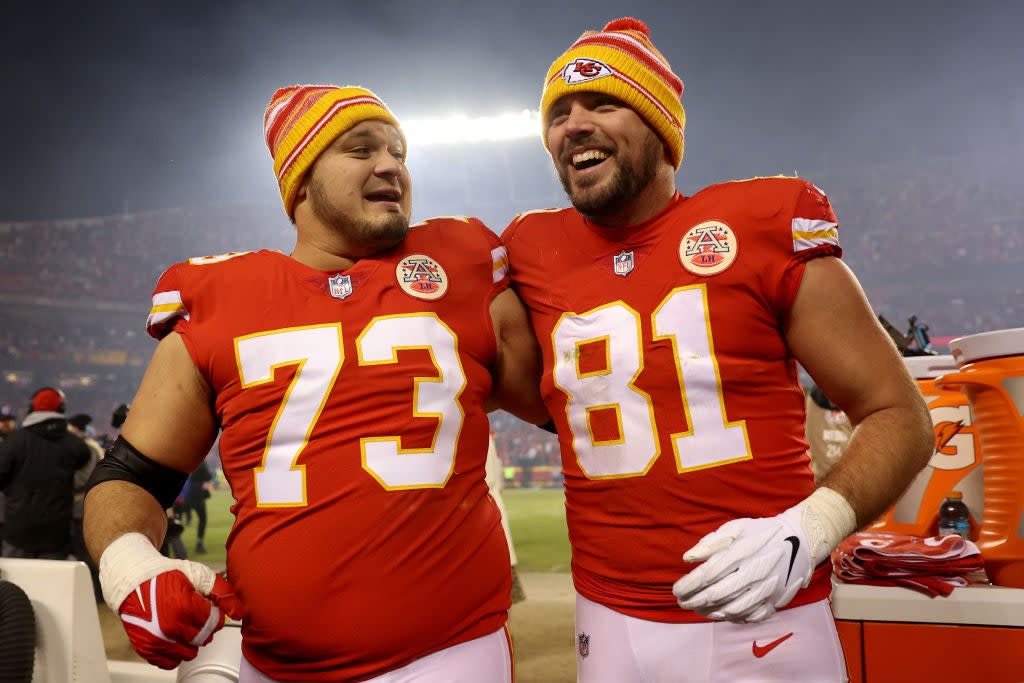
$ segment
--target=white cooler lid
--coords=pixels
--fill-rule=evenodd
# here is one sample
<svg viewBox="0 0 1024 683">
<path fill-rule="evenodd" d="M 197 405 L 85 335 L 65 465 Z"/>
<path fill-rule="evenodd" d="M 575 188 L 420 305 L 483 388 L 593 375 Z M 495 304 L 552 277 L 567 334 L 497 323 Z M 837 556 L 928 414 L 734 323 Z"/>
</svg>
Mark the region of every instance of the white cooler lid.
<svg viewBox="0 0 1024 683">
<path fill-rule="evenodd" d="M 1009 356 L 1024 355 L 1024 328 L 1011 328 L 980 333 L 957 338 L 952 340 L 949 344 L 953 357 L 960 366 L 983 359 Z"/>
<path fill-rule="evenodd" d="M 957 371 L 958 366 L 952 355 L 933 355 L 931 356 L 916 356 L 904 357 L 905 364 L 912 376 L 917 380 L 933 379 L 945 374 Z"/>
</svg>

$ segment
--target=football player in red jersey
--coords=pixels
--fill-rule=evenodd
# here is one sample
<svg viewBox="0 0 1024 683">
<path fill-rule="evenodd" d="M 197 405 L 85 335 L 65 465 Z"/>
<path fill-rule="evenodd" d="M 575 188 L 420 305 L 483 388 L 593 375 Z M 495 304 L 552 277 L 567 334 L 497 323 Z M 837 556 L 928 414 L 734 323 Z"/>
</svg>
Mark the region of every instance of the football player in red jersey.
<svg viewBox="0 0 1024 683">
<path fill-rule="evenodd" d="M 577 609 L 578 679 L 586 683 L 649 681 L 840 681 L 847 674 L 827 598 L 830 591 L 829 553 L 844 537 L 882 512 L 929 459 L 932 434 L 924 404 L 897 351 L 875 318 L 856 279 L 840 260 L 836 218 L 824 194 L 805 179 L 778 177 L 723 183 L 684 197 L 674 186 L 684 147 L 683 84 L 652 43 L 646 24 L 628 17 L 583 35 L 555 60 L 545 78 L 541 107 L 544 141 L 573 209 L 536 211 L 520 215 L 503 233 L 514 286 L 528 308 L 543 354 L 542 394 L 560 438 Z M 817 489 L 809 467 L 798 361 L 857 425 L 846 456 Z"/>
<path fill-rule="evenodd" d="M 286 211 L 297 229 L 292 255 L 269 250 L 196 258 L 169 267 L 156 284 L 147 330 L 160 340 L 119 437 L 92 479 L 84 522 L 91 552 L 98 558 L 105 599 L 122 620 L 135 649 L 147 660 L 167 669 L 191 658 L 223 623 L 223 613 L 243 618 L 240 681 L 512 681 L 511 656 L 506 627 L 511 588 L 510 559 L 497 507 L 488 493 L 484 472 L 489 430 L 486 408 L 499 405 L 535 423 L 548 419 L 535 389 L 540 359 L 524 308 L 507 284 L 507 259 L 497 236 L 475 219 L 444 218 L 409 227 L 412 198 L 405 139 L 394 116 L 373 93 L 358 87 L 296 86 L 276 91 L 265 114 L 265 130 Z M 221 461 L 234 498 L 235 521 L 227 540 L 227 581 L 199 563 L 166 559 L 156 551 L 167 525 L 163 509 L 206 453 L 219 430 Z"/>
</svg>

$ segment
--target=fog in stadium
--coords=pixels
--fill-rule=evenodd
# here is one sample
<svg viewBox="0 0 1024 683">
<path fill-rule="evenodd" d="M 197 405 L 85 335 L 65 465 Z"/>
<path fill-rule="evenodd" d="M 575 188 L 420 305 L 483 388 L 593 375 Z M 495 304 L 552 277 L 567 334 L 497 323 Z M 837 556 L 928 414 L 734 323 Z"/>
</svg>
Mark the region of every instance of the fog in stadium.
<svg viewBox="0 0 1024 683">
<path fill-rule="evenodd" d="M 280 207 L 270 159 L 261 134 L 262 111 L 274 88 L 300 82 L 357 83 L 375 90 L 403 120 L 514 116 L 537 107 L 543 75 L 554 57 L 582 32 L 628 13 L 649 23 L 654 40 L 686 84 L 687 149 L 677 180 L 686 194 L 719 180 L 783 173 L 809 177 L 830 196 L 840 218 L 845 258 L 864 283 L 874 308 L 903 329 L 910 314 L 920 316 L 936 339 L 1024 324 L 1024 182 L 1023 4 L 1015 2 L 810 2 L 751 3 L 738 0 L 525 2 L 329 2 L 17 3 L 5 11 L 2 47 L 4 180 L 0 187 L 2 335 L 0 401 L 21 407 L 34 386 L 58 381 L 69 390 L 71 409 L 95 413 L 103 423 L 111 407 L 129 398 L 154 345 L 142 330 L 153 282 L 167 264 L 192 256 L 268 246 L 288 250 L 293 230 Z M 537 134 L 513 140 L 434 144 L 410 134 L 417 216 L 477 214 L 498 232 L 521 210 L 566 205 Z"/>
</svg>

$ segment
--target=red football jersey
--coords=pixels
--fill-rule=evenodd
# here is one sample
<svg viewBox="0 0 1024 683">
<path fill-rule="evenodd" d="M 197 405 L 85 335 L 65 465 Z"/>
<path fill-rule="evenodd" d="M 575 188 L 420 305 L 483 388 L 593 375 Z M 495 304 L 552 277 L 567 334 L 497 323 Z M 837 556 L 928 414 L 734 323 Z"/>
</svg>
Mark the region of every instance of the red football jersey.
<svg viewBox="0 0 1024 683">
<path fill-rule="evenodd" d="M 678 609 L 671 584 L 692 568 L 680 556 L 703 536 L 733 518 L 774 516 L 809 495 L 814 488 L 804 433 L 804 401 L 795 361 L 779 331 L 799 287 L 805 260 L 824 255 L 840 255 L 836 218 L 824 195 L 805 180 L 777 177 L 714 185 L 689 198 L 677 195 L 664 211 L 643 224 L 620 229 L 595 226 L 571 209 L 532 212 L 519 216 L 504 233 L 513 284 L 528 308 L 545 358 L 542 394 L 560 435 L 574 583 L 584 597 L 634 617 L 667 622 L 702 621 L 698 615 Z M 827 562 L 791 607 L 824 597 L 829 589 Z"/>
<path fill-rule="evenodd" d="M 314 270 L 277 251 L 233 253 L 176 264 L 164 273 L 156 286 L 148 329 L 158 339 L 172 330 L 181 334 L 196 366 L 215 391 L 215 413 L 221 428 L 220 457 L 234 497 L 235 522 L 227 541 L 228 576 L 244 603 L 243 654 L 256 668 L 275 679 L 313 681 L 363 680 L 402 666 L 411 660 L 497 630 L 506 622 L 511 586 L 509 555 L 499 513 L 483 479 L 490 427 L 482 405 L 492 386 L 489 370 L 497 349 L 488 305 L 508 284 L 505 251 L 495 235 L 476 219 L 436 219 L 412 228 L 402 245 L 341 272 Z"/>
</svg>

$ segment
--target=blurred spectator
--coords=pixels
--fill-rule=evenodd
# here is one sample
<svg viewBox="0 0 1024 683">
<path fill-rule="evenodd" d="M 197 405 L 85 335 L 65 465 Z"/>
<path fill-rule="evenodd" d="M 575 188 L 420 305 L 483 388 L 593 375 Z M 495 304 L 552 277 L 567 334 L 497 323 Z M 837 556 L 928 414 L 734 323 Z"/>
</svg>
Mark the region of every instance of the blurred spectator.
<svg viewBox="0 0 1024 683">
<path fill-rule="evenodd" d="M 7 404 L 0 406 L 0 444 L 9 435 L 13 432 L 16 427 L 16 418 L 13 409 Z M 0 542 L 2 542 L 4 535 L 4 518 L 6 502 L 5 494 L 0 490 Z"/>
<path fill-rule="evenodd" d="M 43 387 L 32 395 L 30 410 L 20 428 L 11 433 L 0 445 L 0 490 L 6 492 L 5 537 L 2 543 L 2 556 L 18 558 L 67 559 L 69 553 L 74 479 L 75 471 L 90 461 L 90 450 L 82 440 L 68 431 L 63 393 L 52 387 Z"/>
<path fill-rule="evenodd" d="M 16 429 L 16 418 L 13 409 L 7 404 L 0 406 L 0 443 Z"/>
<path fill-rule="evenodd" d="M 85 563 L 89 568 L 92 578 L 95 597 L 98 603 L 103 601 L 99 580 L 98 569 L 87 549 L 85 544 L 82 526 L 83 519 L 85 486 L 95 466 L 104 455 L 104 450 L 92 436 L 91 415 L 80 413 L 68 418 L 68 431 L 82 439 L 90 450 L 90 460 L 75 471 L 73 481 L 73 496 L 71 538 L 71 553 L 80 561 Z"/>
<path fill-rule="evenodd" d="M 111 427 L 115 429 L 120 430 L 127 417 L 129 410 L 129 405 L 125 403 L 121 403 L 116 407 L 112 413 L 111 422 Z"/>
<path fill-rule="evenodd" d="M 207 552 L 204 543 L 205 533 L 207 525 L 207 500 L 211 495 L 210 489 L 212 485 L 213 475 L 211 468 L 204 460 L 191 474 L 186 485 L 184 499 L 184 517 L 186 526 L 190 524 L 192 513 L 196 513 L 197 521 L 197 541 L 195 549 L 195 554 L 203 554 Z"/>
</svg>

